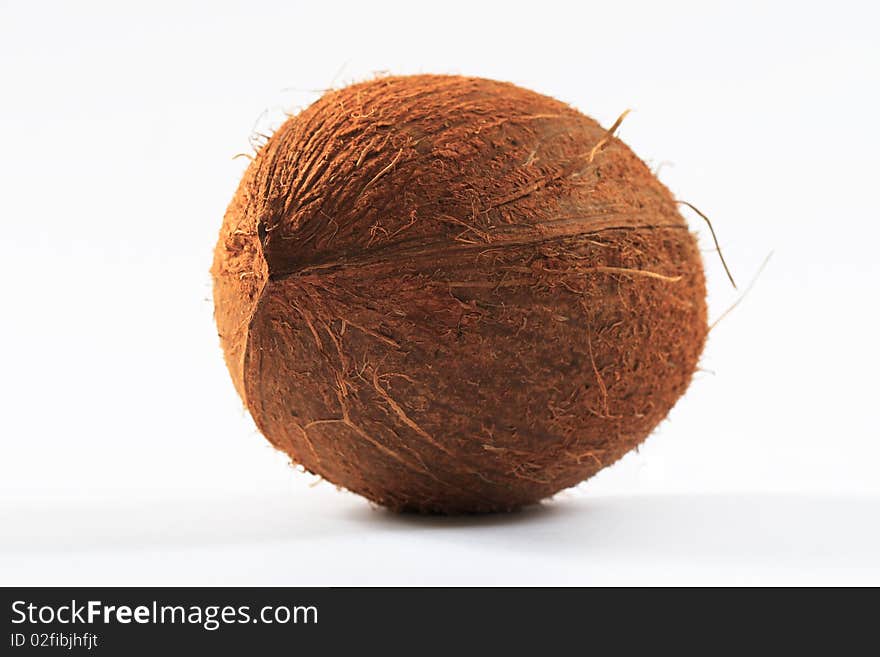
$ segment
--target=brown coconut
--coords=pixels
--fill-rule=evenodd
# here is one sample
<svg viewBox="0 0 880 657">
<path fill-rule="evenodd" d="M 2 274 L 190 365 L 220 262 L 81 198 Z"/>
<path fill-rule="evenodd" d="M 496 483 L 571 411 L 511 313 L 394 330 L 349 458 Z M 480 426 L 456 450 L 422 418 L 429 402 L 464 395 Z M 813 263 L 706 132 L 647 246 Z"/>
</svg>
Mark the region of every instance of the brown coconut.
<svg viewBox="0 0 880 657">
<path fill-rule="evenodd" d="M 586 479 L 643 442 L 689 385 L 707 334 L 704 273 L 697 245 L 669 192 L 630 149 L 593 120 L 558 100 L 506 83 L 468 77 L 421 75 L 377 79 L 330 92 L 281 126 L 252 161 L 225 215 L 212 267 L 217 326 L 233 383 L 262 433 L 297 464 L 327 480 L 392 509 L 450 513 L 509 510 L 535 502 Z"/>
</svg>

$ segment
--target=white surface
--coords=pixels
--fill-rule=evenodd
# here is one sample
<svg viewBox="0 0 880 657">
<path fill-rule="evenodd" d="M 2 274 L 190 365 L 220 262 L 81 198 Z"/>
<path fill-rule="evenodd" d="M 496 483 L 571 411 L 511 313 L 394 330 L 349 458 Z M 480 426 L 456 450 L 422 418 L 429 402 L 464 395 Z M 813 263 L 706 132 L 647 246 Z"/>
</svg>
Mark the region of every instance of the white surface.
<svg viewBox="0 0 880 657">
<path fill-rule="evenodd" d="M 879 16 L 870 3 L 637 3 L 444 3 L 355 3 L 145 3 L 141 6 L 0 2 L 0 190 L 3 376 L 0 380 L 0 584 L 843 583 L 880 583 L 880 441 L 875 417 L 880 225 L 877 200 Z M 208 268 L 221 216 L 245 165 L 251 127 L 264 132 L 318 95 L 314 91 L 382 71 L 463 73 L 505 79 L 563 99 L 608 125 L 625 107 L 635 108 L 618 134 L 650 163 L 672 162 L 659 174 L 675 193 L 711 213 L 733 271 L 745 284 L 771 249 L 776 253 L 749 296 L 710 336 L 699 374 L 689 392 L 641 451 L 543 507 L 510 517 L 455 520 L 396 518 L 295 471 L 257 435 L 228 381 L 213 326 Z M 713 318 L 737 299 L 704 238 Z"/>
</svg>

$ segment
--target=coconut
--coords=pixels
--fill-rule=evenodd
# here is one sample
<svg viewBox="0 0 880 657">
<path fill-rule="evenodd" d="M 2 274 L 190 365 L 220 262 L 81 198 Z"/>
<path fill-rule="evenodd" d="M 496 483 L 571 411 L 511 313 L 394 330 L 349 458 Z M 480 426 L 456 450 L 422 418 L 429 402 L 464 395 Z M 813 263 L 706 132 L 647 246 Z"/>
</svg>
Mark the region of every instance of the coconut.
<svg viewBox="0 0 880 657">
<path fill-rule="evenodd" d="M 226 362 L 236 388 L 260 431 L 297 464 L 329 481 L 392 509 L 447 513 L 504 511 L 531 504 L 585 480 L 641 444 L 689 386 L 707 335 L 704 273 L 697 244 L 668 190 L 614 133 L 562 102 L 507 83 L 459 76 L 418 75 L 375 79 L 330 92 L 279 128 L 252 160 L 225 215 L 213 263 L 215 314 Z"/>
</svg>

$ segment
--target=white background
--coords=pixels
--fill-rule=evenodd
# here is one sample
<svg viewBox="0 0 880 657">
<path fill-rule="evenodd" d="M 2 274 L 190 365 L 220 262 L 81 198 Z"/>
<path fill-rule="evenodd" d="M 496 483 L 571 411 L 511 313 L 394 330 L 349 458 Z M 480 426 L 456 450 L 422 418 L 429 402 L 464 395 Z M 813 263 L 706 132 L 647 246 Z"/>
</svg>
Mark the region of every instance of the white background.
<svg viewBox="0 0 880 657">
<path fill-rule="evenodd" d="M 415 2 L 141 3 L 0 2 L 0 282 L 2 286 L 0 420 L 0 584 L 648 584 L 825 583 L 880 584 L 880 443 L 877 426 L 878 216 L 880 129 L 878 17 L 872 3 L 664 2 Z M 213 324 L 208 267 L 223 213 L 245 166 L 252 131 L 266 132 L 327 89 L 380 71 L 461 73 L 503 79 L 561 98 L 608 126 L 626 107 L 634 109 L 618 134 L 660 173 L 673 192 L 711 214 L 733 272 L 746 285 L 772 249 L 774 256 L 745 300 L 711 334 L 700 371 L 688 393 L 644 447 L 592 480 L 536 508 L 508 516 L 457 519 L 397 517 L 295 470 L 258 435 L 230 384 Z M 713 319 L 739 297 L 726 282 L 703 225 L 690 215 L 704 245 Z"/>
</svg>

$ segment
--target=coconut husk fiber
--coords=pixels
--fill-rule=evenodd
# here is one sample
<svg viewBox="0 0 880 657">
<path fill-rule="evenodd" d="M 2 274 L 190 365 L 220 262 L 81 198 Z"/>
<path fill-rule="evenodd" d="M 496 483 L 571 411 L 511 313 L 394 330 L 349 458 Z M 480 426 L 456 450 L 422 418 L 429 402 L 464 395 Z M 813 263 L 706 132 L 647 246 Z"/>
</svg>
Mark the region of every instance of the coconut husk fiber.
<svg viewBox="0 0 880 657">
<path fill-rule="evenodd" d="M 418 75 L 375 79 L 330 92 L 282 126 L 255 155 L 225 215 L 213 263 L 215 314 L 225 358 L 235 386 L 265 438 L 310 472 L 391 509 L 447 513 L 504 511 L 531 504 L 588 478 L 643 442 L 687 389 L 707 335 L 704 273 L 697 245 L 669 192 L 630 149 L 597 122 L 559 101 L 507 83 L 457 76 Z"/>
</svg>

